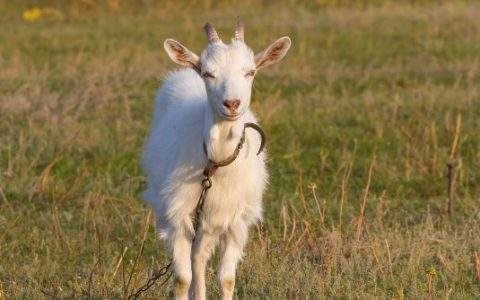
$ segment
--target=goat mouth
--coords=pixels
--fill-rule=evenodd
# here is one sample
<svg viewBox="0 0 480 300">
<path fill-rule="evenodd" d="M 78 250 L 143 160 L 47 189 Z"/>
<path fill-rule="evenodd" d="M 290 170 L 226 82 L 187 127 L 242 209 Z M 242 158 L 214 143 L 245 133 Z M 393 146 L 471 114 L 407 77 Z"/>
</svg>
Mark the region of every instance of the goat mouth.
<svg viewBox="0 0 480 300">
<path fill-rule="evenodd" d="M 222 112 L 220 112 L 221 116 L 225 119 L 230 121 L 234 121 L 238 119 L 238 118 L 242 115 L 238 113 L 234 114 L 229 114 Z"/>
</svg>

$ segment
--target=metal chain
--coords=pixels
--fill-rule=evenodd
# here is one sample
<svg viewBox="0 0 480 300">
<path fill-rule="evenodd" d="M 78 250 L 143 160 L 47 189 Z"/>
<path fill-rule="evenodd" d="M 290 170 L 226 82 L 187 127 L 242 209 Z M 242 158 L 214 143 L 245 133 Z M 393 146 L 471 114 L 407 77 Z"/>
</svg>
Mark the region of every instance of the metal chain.
<svg viewBox="0 0 480 300">
<path fill-rule="evenodd" d="M 167 265 L 153 272 L 151 276 L 148 280 L 147 283 L 140 288 L 133 294 L 131 294 L 128 298 L 129 300 L 132 299 L 138 299 L 142 293 L 146 291 L 152 287 L 156 282 L 158 280 L 169 272 L 169 274 L 166 279 L 162 282 L 160 286 L 163 286 L 171 277 L 173 273 L 170 269 L 172 262 L 169 262 Z"/>
<path fill-rule="evenodd" d="M 153 272 L 151 276 L 145 284 L 134 293 L 129 296 L 128 299 L 139 299 L 140 296 L 154 285 L 161 277 L 165 275 L 169 272 L 169 274 L 165 280 L 159 285 L 162 286 L 170 279 L 173 273 L 170 269 L 172 264 L 171 260 L 167 265 Z M 202 211 L 208 189 L 212 188 L 212 182 L 210 176 L 206 175 L 202 182 L 202 190 L 198 201 L 195 210 L 195 216 L 193 224 L 194 228 L 194 232 L 196 233 L 200 222 L 200 215 Z"/>
<path fill-rule="evenodd" d="M 202 190 L 198 201 L 195 210 L 195 216 L 193 224 L 195 234 L 197 231 L 198 227 L 200 223 L 200 216 L 203 210 L 203 207 L 208 190 L 212 187 L 212 182 L 210 176 L 205 176 L 205 177 L 202 181 Z"/>
</svg>

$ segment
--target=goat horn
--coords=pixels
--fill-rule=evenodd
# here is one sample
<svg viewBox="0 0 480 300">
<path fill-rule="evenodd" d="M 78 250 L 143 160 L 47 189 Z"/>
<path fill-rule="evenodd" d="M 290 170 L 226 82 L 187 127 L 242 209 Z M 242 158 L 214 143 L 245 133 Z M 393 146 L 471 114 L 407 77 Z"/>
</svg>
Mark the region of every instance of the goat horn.
<svg viewBox="0 0 480 300">
<path fill-rule="evenodd" d="M 238 19 L 237 22 L 235 30 L 234 37 L 235 39 L 240 41 L 244 41 L 244 26 L 243 22 Z"/>
<path fill-rule="evenodd" d="M 207 22 L 204 27 L 205 32 L 206 32 L 209 43 L 215 43 L 220 41 L 218 34 L 211 24 Z"/>
</svg>

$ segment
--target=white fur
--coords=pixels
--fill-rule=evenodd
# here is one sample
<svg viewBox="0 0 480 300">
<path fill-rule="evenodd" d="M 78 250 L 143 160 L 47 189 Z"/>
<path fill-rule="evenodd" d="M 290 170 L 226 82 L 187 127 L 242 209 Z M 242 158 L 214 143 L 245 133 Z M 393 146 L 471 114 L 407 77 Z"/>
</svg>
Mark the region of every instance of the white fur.
<svg viewBox="0 0 480 300">
<path fill-rule="evenodd" d="M 232 154 L 241 137 L 244 123 L 257 121 L 249 108 L 253 76 L 244 75 L 256 67 L 253 52 L 241 41 L 235 40 L 230 44 L 210 43 L 199 58 L 185 47 L 188 61 L 176 56 L 171 46 L 184 47 L 176 41 L 166 40 L 165 47 L 168 54 L 178 63 L 188 65 L 197 64 L 198 70 L 186 69 L 173 72 L 167 76 L 156 97 L 155 111 L 149 138 L 145 148 L 143 164 L 149 180 L 144 196 L 155 212 L 158 235 L 165 240 L 173 260 L 176 279 L 176 299 L 187 299 L 191 279 L 190 296 L 196 299 L 205 299 L 205 266 L 216 244 L 220 241 L 221 259 L 218 277 L 223 299 L 232 299 L 236 265 L 241 258 L 247 238 L 249 226 L 259 221 L 262 215 L 262 197 L 268 177 L 265 165 L 265 151 L 257 156 L 261 141 L 258 132 L 246 128 L 246 141 L 237 158 L 232 164 L 218 169 L 212 178 L 213 184 L 207 195 L 201 216 L 200 226 L 195 236 L 192 221 L 201 190 L 202 172 L 208 161 L 203 149 L 203 142 L 207 147 L 208 157 L 214 161 L 224 160 Z M 239 99 L 241 103 L 235 116 L 230 115 L 228 110 L 222 104 L 225 99 Z M 204 72 L 210 72 L 216 78 L 201 78 Z"/>
</svg>

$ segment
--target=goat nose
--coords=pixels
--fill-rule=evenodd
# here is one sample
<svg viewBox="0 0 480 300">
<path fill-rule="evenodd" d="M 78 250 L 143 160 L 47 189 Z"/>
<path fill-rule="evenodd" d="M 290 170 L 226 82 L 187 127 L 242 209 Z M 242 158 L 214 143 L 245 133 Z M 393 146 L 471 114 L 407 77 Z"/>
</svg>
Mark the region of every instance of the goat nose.
<svg viewBox="0 0 480 300">
<path fill-rule="evenodd" d="M 240 104 L 240 100 L 236 99 L 230 99 L 228 100 L 224 100 L 223 105 L 231 111 L 235 111 L 239 106 Z"/>
</svg>

